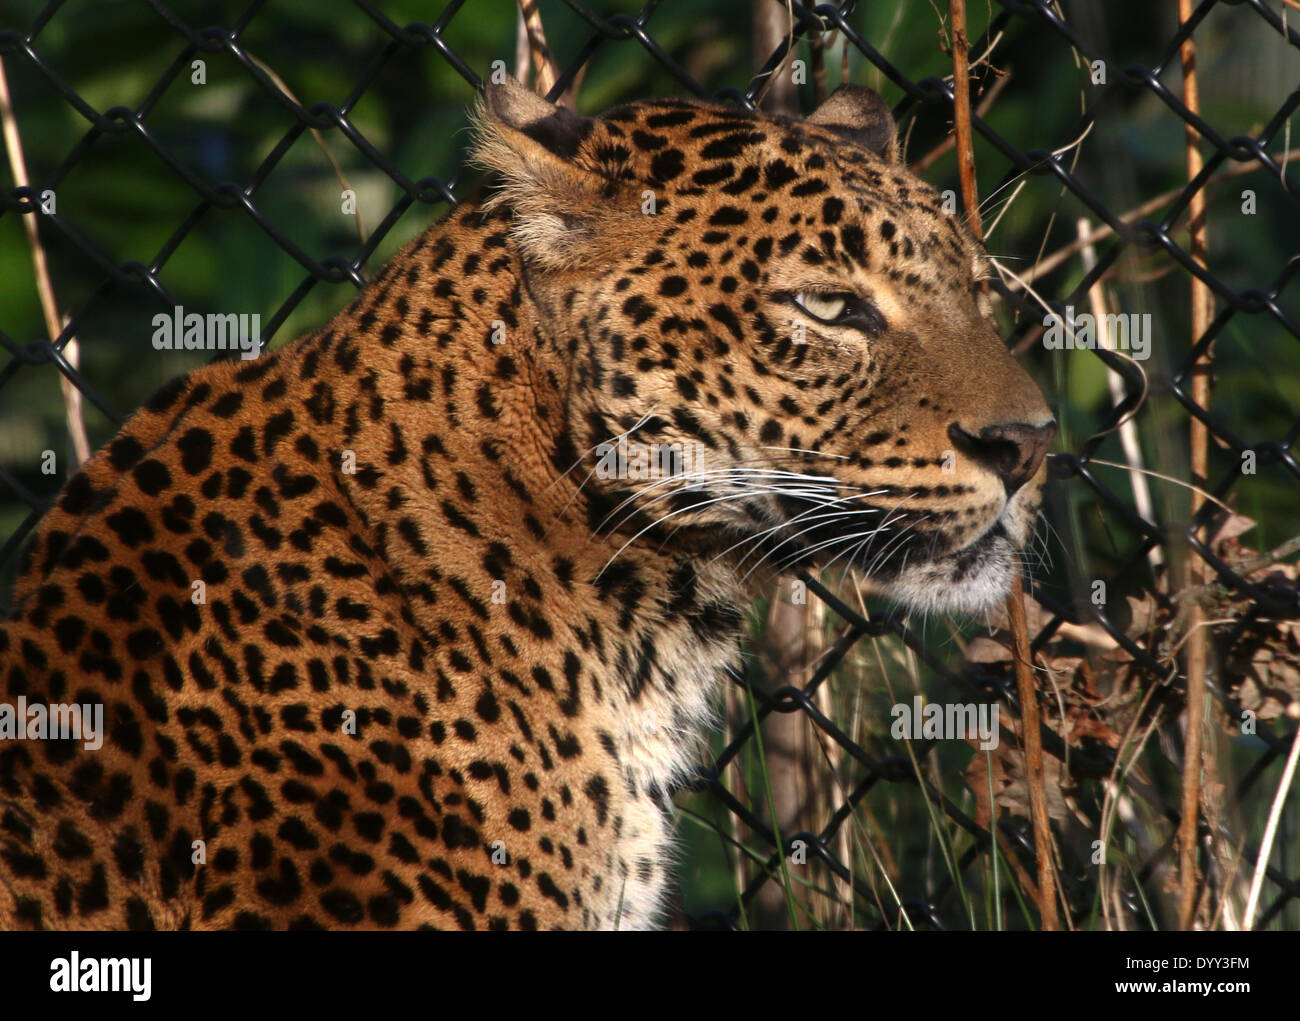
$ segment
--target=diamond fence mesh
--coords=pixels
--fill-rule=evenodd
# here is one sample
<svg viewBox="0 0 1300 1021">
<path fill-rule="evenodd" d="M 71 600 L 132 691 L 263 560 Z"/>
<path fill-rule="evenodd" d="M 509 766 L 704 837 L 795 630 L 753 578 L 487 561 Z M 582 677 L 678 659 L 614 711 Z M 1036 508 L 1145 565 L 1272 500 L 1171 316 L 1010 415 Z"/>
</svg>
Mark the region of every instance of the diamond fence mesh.
<svg viewBox="0 0 1300 1021">
<path fill-rule="evenodd" d="M 1108 925 L 1142 928 L 1172 923 L 1157 903 L 1172 885 L 1187 676 L 1180 648 L 1190 635 L 1177 578 L 1191 578 L 1213 624 L 1208 688 L 1219 718 L 1251 724 L 1234 739 L 1236 775 L 1206 778 L 1209 795 L 1228 811 L 1204 811 L 1197 842 L 1209 905 L 1226 904 L 1254 868 L 1273 779 L 1295 729 L 1281 708 L 1300 699 L 1295 571 L 1275 570 L 1291 547 L 1275 549 L 1275 558 L 1246 556 L 1224 511 L 1244 486 L 1271 514 L 1273 532 L 1300 531 L 1300 416 L 1283 395 L 1265 417 L 1200 403 L 1196 381 L 1213 371 L 1216 341 L 1267 352 L 1254 359 L 1226 358 L 1232 375 L 1268 374 L 1275 350 L 1292 359 L 1299 340 L 1293 282 L 1300 255 L 1285 252 L 1300 237 L 1300 188 L 1286 150 L 1290 117 L 1300 103 L 1300 12 L 1285 0 L 1204 0 L 1180 26 L 1170 12 L 1140 62 L 1116 63 L 1088 13 L 1045 0 L 998 0 L 971 45 L 979 101 L 987 84 L 1017 90 L 996 67 L 998 46 L 1078 67 L 1084 87 L 1079 113 L 1064 131 L 1014 124 L 1010 138 L 980 101 L 972 120 L 985 195 L 1006 198 L 1027 185 L 1057 187 L 1056 207 L 1089 222 L 1091 234 L 1068 248 L 1075 272 L 1001 273 L 992 282 L 1016 352 L 1041 358 L 1045 310 L 1089 307 L 1098 290 L 1136 259 L 1148 279 L 1207 286 L 1215 314 L 1201 332 L 1166 344 L 1164 365 L 1150 374 L 1130 358 L 1099 348 L 1069 356 L 1099 360 L 1112 394 L 1094 428 L 1066 431 L 1051 461 L 1052 512 L 1063 522 L 1083 508 L 1113 551 L 1097 575 L 1034 588 L 1033 647 L 1043 678 L 1063 663 L 1074 702 L 1041 683 L 1047 756 L 1060 762 L 1059 880 L 1070 924 L 1086 925 L 1101 901 Z M 25 336 L 0 318 L 0 423 L 33 431 L 23 451 L 64 444 L 78 401 L 100 440 L 111 434 L 143 395 L 92 350 L 98 336 L 115 359 L 134 356 L 108 337 L 132 317 L 218 299 L 226 282 L 276 252 L 278 296 L 261 338 L 290 337 L 318 309 L 341 306 L 368 263 L 458 200 L 462 188 L 453 150 L 465 121 L 443 118 L 441 135 L 425 126 L 421 153 L 432 147 L 446 173 L 412 174 L 408 147 L 399 159 L 401 118 L 372 138 L 356 112 L 364 103 L 414 104 L 412 66 L 458 84 L 447 104 L 461 110 L 489 70 L 473 26 L 484 7 L 452 0 L 431 21 L 401 20 L 371 1 L 326 5 L 298 34 L 268 3 L 215 14 L 211 4 L 146 3 L 153 43 L 140 55 L 134 101 L 104 104 L 101 81 L 91 98 L 65 63 L 77 33 L 69 22 L 117 17 L 117 6 L 52 2 L 0 29 L 0 58 L 12 84 L 17 127 L 5 145 L 57 121 L 76 139 L 58 159 L 33 159 L 28 183 L 0 192 L 0 240 L 9 272 L 31 273 L 21 225 L 35 223 L 56 269 L 68 265 L 78 284 L 60 292 L 62 320 Z M 728 733 L 694 778 L 687 816 L 717 838 L 732 891 L 694 896 L 684 920 L 701 927 L 742 925 L 775 890 L 789 911 L 789 921 L 875 927 L 972 925 L 971 893 L 998 871 L 1033 873 L 1033 832 L 1017 807 L 1016 762 L 985 759 L 988 799 L 945 795 L 924 740 L 909 753 L 836 710 L 825 694 L 838 677 L 862 673 L 854 657 L 885 645 L 936 686 L 1019 717 L 1016 685 L 1006 655 L 955 657 L 936 647 L 925 627 L 889 611 L 872 614 L 828 579 L 799 576 L 817 601 L 825 647 L 799 671 L 770 685 L 750 672 L 737 678 Z M 550 98 L 580 93 L 585 73 L 602 60 L 597 99 L 636 99 L 620 83 L 619 68 L 642 67 L 635 78 L 664 94 L 674 91 L 754 108 L 774 82 L 812 63 L 807 82 L 796 82 L 809 107 L 830 62 L 871 75 L 916 139 L 931 138 L 940 153 L 953 116 L 953 85 L 942 73 L 917 79 L 866 32 L 858 3 L 779 4 L 781 38 L 733 80 L 697 54 L 707 37 L 683 37 L 678 19 L 665 42 L 657 28 L 684 5 L 666 0 L 619 13 L 573 0 L 543 5 L 550 39 L 564 52 Z M 1247 32 L 1267 66 L 1290 74 L 1284 101 L 1265 122 L 1219 123 L 1190 109 L 1181 91 L 1180 48 L 1189 41 Z M 1099 457 L 1128 422 L 1184 437 L 1192 419 L 1203 424 L 1214 449 L 1208 478 L 1182 477 L 1208 494 L 1192 516 L 1144 500 L 1132 476 Z M 1095 130 L 1118 138 L 1140 110 L 1179 166 L 1185 126 L 1199 134 L 1204 165 L 1181 185 L 1122 214 L 1104 169 L 1078 160 L 1080 141 Z M 314 139 L 341 152 L 357 191 L 390 196 L 382 217 L 362 238 L 306 230 L 297 209 L 271 191 L 279 175 L 301 182 L 301 160 L 286 157 Z M 788 833 L 754 777 L 773 717 L 797 717 L 814 739 L 834 794 L 806 800 Z M 1189 210 L 1221 182 L 1241 178 L 1241 231 L 1257 231 L 1270 275 L 1245 280 L 1245 287 L 1215 273 L 1184 236 Z M 138 164 L 140 187 L 165 189 L 174 217 L 150 224 L 150 252 L 125 251 L 115 242 L 113 219 L 131 216 L 130 201 L 100 195 L 95 216 L 80 217 L 66 195 L 84 166 L 105 154 Z M 882 862 L 868 850 L 871 830 L 855 820 L 881 789 L 913 789 L 926 810 L 913 820 L 948 864 L 938 873 Z M 44 477 L 20 448 L 15 438 L 0 451 L 0 588 L 7 591 L 19 545 L 32 532 L 61 479 Z M 253 84 L 257 145 L 235 153 L 219 130 L 193 141 L 157 112 L 199 83 L 219 105 L 223 81 L 240 76 Z M 322 102 L 299 99 L 266 60 L 302 44 L 297 67 L 334 61 L 319 19 L 332 18 L 360 60 L 347 93 Z M 1255 926 L 1294 926 L 1300 873 L 1284 868 L 1296 811 L 1284 811 Z M 234 231 L 248 258 L 210 265 L 202 281 L 174 269 L 176 252 L 206 231 Z M 748 8 L 724 2 L 723 18 L 700 28 L 730 40 L 733 65 L 749 50 Z M 41 387 L 63 389 L 57 412 L 22 418 Z M 1106 651 L 1100 668 L 1087 656 L 1062 659 L 1061 642 Z M 1141 760 L 1130 754 L 1129 733 L 1155 734 Z M 1061 592 L 1137 594 L 1125 605 Z M 1118 692 L 1134 688 L 1123 714 L 1107 716 Z M 1275 232 L 1246 217 L 1261 203 Z M 1097 862 L 1097 834 L 1119 859 Z M 831 913 L 809 903 L 817 894 L 841 906 Z M 1285 421 L 1272 435 L 1256 432 L 1255 423 Z M 1208 924 L 1233 924 L 1221 905 Z M 790 880 L 791 865 L 809 866 L 804 879 Z"/>
</svg>

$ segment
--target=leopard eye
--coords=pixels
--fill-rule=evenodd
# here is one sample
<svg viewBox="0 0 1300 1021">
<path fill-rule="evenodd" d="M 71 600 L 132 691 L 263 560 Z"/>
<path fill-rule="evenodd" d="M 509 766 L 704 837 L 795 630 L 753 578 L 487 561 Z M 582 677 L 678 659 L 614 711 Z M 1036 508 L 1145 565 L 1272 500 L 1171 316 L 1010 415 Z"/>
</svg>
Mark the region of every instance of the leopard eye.
<svg viewBox="0 0 1300 1021">
<path fill-rule="evenodd" d="M 815 318 L 824 322 L 834 322 L 843 314 L 848 306 L 850 296 L 846 294 L 830 294 L 814 292 L 801 292 L 795 296 L 795 303 Z"/>
<path fill-rule="evenodd" d="M 825 324 L 846 327 L 860 330 L 873 338 L 879 337 L 886 327 L 885 319 L 871 302 L 851 292 L 826 292 L 804 291 L 793 295 L 794 304 L 818 321 Z"/>
</svg>

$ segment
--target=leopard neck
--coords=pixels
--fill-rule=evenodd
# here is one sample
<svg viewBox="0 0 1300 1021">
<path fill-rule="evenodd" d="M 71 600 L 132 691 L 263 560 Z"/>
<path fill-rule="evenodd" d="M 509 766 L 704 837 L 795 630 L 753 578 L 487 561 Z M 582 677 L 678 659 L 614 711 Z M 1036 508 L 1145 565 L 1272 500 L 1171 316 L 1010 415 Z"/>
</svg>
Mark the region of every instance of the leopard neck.
<svg viewBox="0 0 1300 1021">
<path fill-rule="evenodd" d="M 412 244 L 323 335 L 367 337 L 353 370 L 334 379 L 335 399 L 344 408 L 335 442 L 357 454 L 355 473 L 339 473 L 338 483 L 366 526 L 385 570 L 406 595 L 413 619 L 435 637 L 449 601 L 465 603 L 486 625 L 497 612 L 527 624 L 541 646 L 557 641 L 593 652 L 600 669 L 576 680 L 579 702 L 599 709 L 589 722 L 619 748 L 628 784 L 661 790 L 691 767 L 724 677 L 735 664 L 746 593 L 735 570 L 705 549 L 634 541 L 601 528 L 609 509 L 594 497 L 589 464 L 570 437 L 569 404 L 578 376 L 571 361 L 579 347 L 551 327 L 562 319 L 532 295 L 501 218 L 469 209 L 458 211 Z M 514 649 L 509 669 L 524 670 L 540 650 Z M 383 399 L 383 416 L 366 414 L 378 394 L 401 394 Z M 554 696 L 563 713 L 573 690 L 558 687 Z M 499 650 L 487 649 L 485 659 L 498 666 Z M 450 572 L 434 565 L 463 565 Z"/>
</svg>

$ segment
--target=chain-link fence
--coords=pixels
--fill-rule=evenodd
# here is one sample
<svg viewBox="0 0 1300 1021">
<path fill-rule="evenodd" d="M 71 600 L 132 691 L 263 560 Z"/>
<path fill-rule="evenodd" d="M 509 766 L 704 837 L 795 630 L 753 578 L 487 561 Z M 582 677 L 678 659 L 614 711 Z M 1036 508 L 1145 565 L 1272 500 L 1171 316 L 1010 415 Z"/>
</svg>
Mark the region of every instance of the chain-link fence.
<svg viewBox="0 0 1300 1021">
<path fill-rule="evenodd" d="M 1095 348 L 1112 396 L 1095 428 L 1067 435 L 1051 462 L 1053 508 L 1066 517 L 1084 501 L 1113 551 L 1103 575 L 1073 580 L 1087 590 L 1139 593 L 1149 603 L 1078 599 L 1040 586 L 1033 648 L 1046 674 L 1060 643 L 1086 633 L 1142 695 L 1127 722 L 1155 728 L 1167 762 L 1139 780 L 1157 826 L 1135 842 L 1112 892 L 1130 927 L 1158 924 L 1150 902 L 1168 880 L 1179 816 L 1180 716 L 1187 681 L 1182 644 L 1200 640 L 1186 625 L 1181 576 L 1213 603 L 1208 689 L 1224 719 L 1250 718 L 1247 768 L 1207 790 L 1222 803 L 1268 805 L 1270 771 L 1291 748 L 1283 706 L 1299 698 L 1296 585 L 1270 558 L 1246 556 L 1224 529 L 1224 509 L 1242 486 L 1258 486 L 1278 532 L 1300 520 L 1300 466 L 1291 448 L 1300 433 L 1297 411 L 1274 435 L 1255 432 L 1249 414 L 1225 417 L 1203 399 L 1217 344 L 1300 342 L 1290 286 L 1300 259 L 1274 241 L 1251 265 L 1272 261 L 1271 275 L 1236 286 L 1213 272 L 1185 223 L 1203 196 L 1226 180 L 1246 180 L 1237 232 L 1263 231 L 1249 203 L 1263 203 L 1270 223 L 1300 237 L 1300 176 L 1288 164 L 1289 118 L 1300 103 L 1299 12 L 1288 0 L 1204 0 L 1181 26 L 1169 11 L 1159 44 L 1145 38 L 1142 63 L 1116 63 L 1083 14 L 1046 0 L 998 0 L 968 52 L 980 89 L 997 82 L 999 46 L 1075 67 L 1085 86 L 1075 123 L 1047 138 L 1021 122 L 1009 138 L 979 101 L 972 119 L 985 194 L 1004 197 L 1035 181 L 1058 188 L 1056 206 L 1091 224 L 1067 253 L 1076 272 L 1003 273 L 994 282 L 1016 351 L 1041 353 L 1045 311 L 1087 306 L 1130 258 L 1150 277 L 1208 287 L 1215 310 L 1206 327 L 1183 335 L 1164 372 L 1143 373 L 1133 360 Z M 74 86 L 61 62 L 70 38 L 61 20 L 87 17 L 86 9 L 58 0 L 0 30 L 0 56 L 13 82 L 18 129 L 29 104 L 57 100 L 79 136 L 59 162 L 31 166 L 29 183 L 0 193 L 0 225 L 12 272 L 29 272 L 18 221 L 36 221 L 43 245 L 93 283 L 64 295 L 52 338 L 1 331 L 0 407 L 18 412 L 36 381 L 59 378 L 68 415 L 79 398 L 103 417 L 102 432 L 121 424 L 130 408 L 89 369 L 88 339 L 115 322 L 123 303 L 153 312 L 183 304 L 170 279 L 173 255 L 219 217 L 258 251 L 273 244 L 297 269 L 261 332 L 268 343 L 321 284 L 336 308 L 387 240 L 459 199 L 459 174 L 413 175 L 392 156 L 393 141 L 367 137 L 353 114 L 398 66 L 430 61 L 478 89 L 488 68 L 460 55 L 453 39 L 480 6 L 451 0 L 429 21 L 396 22 L 382 3 L 357 0 L 348 10 L 370 39 L 350 92 L 332 101 L 302 102 L 245 41 L 269 12 L 260 1 L 208 28 L 208 11 L 147 0 L 151 16 L 167 27 L 166 65 L 136 103 L 99 107 Z M 965 886 L 979 883 L 990 861 L 990 821 L 945 794 L 917 760 L 829 713 L 823 689 L 866 643 L 887 638 L 937 685 L 1019 716 L 1014 676 L 1005 657 L 952 657 L 898 614 L 871 618 L 841 589 L 803 575 L 827 613 L 827 646 L 795 684 L 743 683 L 726 742 L 693 783 L 727 849 L 736 895 L 690 906 L 695 925 L 737 925 L 765 893 L 790 881 L 784 864 L 800 853 L 812 868 L 808 886 L 836 885 L 855 925 L 968 925 Z M 784 32 L 747 80 L 717 81 L 717 68 L 688 60 L 689 42 L 662 43 L 656 33 L 676 0 L 620 14 L 565 0 L 544 9 L 551 41 L 566 52 L 550 95 L 573 95 L 593 60 L 653 66 L 659 88 L 751 107 L 802 59 L 814 64 L 805 92 L 822 90 L 828 55 L 871 72 L 916 140 L 931 137 L 941 152 L 953 115 L 953 81 L 890 62 L 879 39 L 865 36 L 859 4 L 779 5 Z M 302 242 L 296 218 L 275 215 L 261 197 L 295 146 L 310 134 L 347 150 L 350 165 L 385 176 L 397 199 L 361 241 Z M 1094 842 L 1067 840 L 1068 826 L 1099 833 L 1106 785 L 1115 781 L 1118 753 L 1114 733 L 1080 739 L 1080 722 L 1115 724 L 1096 708 L 1071 715 L 1057 694 L 1044 689 L 1044 706 L 1061 708 L 1042 736 L 1048 756 L 1070 762 L 1058 869 L 1068 914 L 1081 925 L 1100 894 Z M 814 825 L 777 835 L 764 797 L 745 798 L 728 776 L 775 714 L 796 714 L 833 754 L 837 790 Z M 166 179 L 180 200 L 147 259 L 121 257 L 111 236 L 60 208 L 57 198 L 82 165 L 102 149 L 146 155 L 151 180 Z M 842 837 L 866 799 L 884 786 L 912 787 L 945 819 L 953 857 L 946 878 L 914 877 L 887 898 Z M 1180 47 L 1200 33 L 1249 31 L 1258 55 L 1292 74 L 1282 103 L 1265 122 L 1217 123 L 1190 109 L 1180 75 Z M 252 83 L 278 133 L 264 135 L 258 160 L 206 163 L 155 127 L 155 108 L 217 66 Z M 1204 162 L 1159 202 L 1120 213 L 1092 164 L 1078 165 L 1079 140 L 1106 126 L 1120 131 L 1139 109 L 1181 161 L 1184 125 L 1199 133 Z M 1131 457 L 1115 471 L 1097 453 L 1160 399 L 1166 436 L 1202 422 L 1213 450 L 1207 478 L 1185 475 L 1205 493 L 1194 516 L 1170 514 L 1143 497 Z M 1206 882 L 1223 893 L 1254 868 L 1262 819 L 1228 822 L 1207 810 L 1197 842 Z M 11 571 L 18 548 L 48 506 L 53 486 L 0 460 L 0 500 L 20 509 L 0 543 L 0 571 Z M 1269 866 L 1255 925 L 1281 924 L 1300 892 L 1300 877 Z M 1032 833 L 1023 813 L 998 820 L 1002 868 L 1033 867 Z M 36 449 L 60 447 L 63 419 L 47 416 L 37 424 Z M 1242 875 L 1226 874 L 1217 847 L 1230 836 Z M 1282 852 L 1295 824 L 1293 811 L 1282 815 Z M 749 40 L 748 24 L 711 26 Z M 1101 793 L 1091 805 L 1076 789 L 1089 782 Z M 224 266 L 217 265 L 209 293 L 219 293 Z M 1114 825 L 1133 828 L 1131 803 Z M 621 100 L 615 75 L 603 90 Z M 1073 678 L 1094 668 L 1070 661 Z M 1259 363 L 1233 372 L 1271 372 Z"/>
</svg>

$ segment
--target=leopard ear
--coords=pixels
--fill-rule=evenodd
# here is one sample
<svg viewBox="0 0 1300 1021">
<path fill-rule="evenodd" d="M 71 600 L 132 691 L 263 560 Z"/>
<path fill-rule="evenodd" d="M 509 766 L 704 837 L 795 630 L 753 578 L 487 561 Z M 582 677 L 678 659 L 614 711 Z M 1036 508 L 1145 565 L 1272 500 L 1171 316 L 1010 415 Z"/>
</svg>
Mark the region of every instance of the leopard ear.
<svg viewBox="0 0 1300 1021">
<path fill-rule="evenodd" d="M 836 133 L 891 162 L 898 162 L 897 127 L 889 107 L 883 98 L 873 90 L 862 86 L 842 84 L 805 120 Z"/>
<path fill-rule="evenodd" d="M 601 178 L 578 163 L 579 149 L 596 128 L 596 121 L 551 104 L 508 76 L 502 84 L 488 84 L 474 120 L 476 136 L 471 158 L 478 165 L 498 175 L 499 183 L 483 208 L 509 207 L 512 217 L 511 233 L 526 257 L 543 266 L 559 269 L 579 262 L 586 239 L 594 237 L 594 225 L 600 210 Z"/>
<path fill-rule="evenodd" d="M 496 123 L 523 133 L 548 152 L 562 159 L 572 159 L 595 126 L 595 119 L 583 117 L 563 107 L 554 105 L 531 91 L 508 74 L 501 83 L 490 83 L 485 86 L 484 104 L 488 113 Z"/>
</svg>

